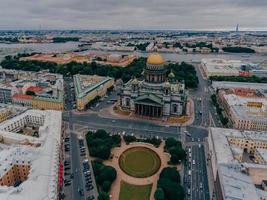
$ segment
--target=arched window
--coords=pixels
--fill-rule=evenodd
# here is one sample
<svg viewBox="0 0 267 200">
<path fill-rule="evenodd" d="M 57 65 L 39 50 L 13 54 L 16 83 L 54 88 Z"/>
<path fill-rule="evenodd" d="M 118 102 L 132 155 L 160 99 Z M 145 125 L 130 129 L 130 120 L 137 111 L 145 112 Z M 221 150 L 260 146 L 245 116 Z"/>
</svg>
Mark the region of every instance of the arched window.
<svg viewBox="0 0 267 200">
<path fill-rule="evenodd" d="M 173 104 L 173 113 L 177 113 L 177 104 Z"/>
<path fill-rule="evenodd" d="M 165 89 L 165 95 L 168 95 L 169 93 L 169 89 Z"/>
<path fill-rule="evenodd" d="M 126 106 L 129 107 L 130 105 L 130 99 L 128 98 L 126 98 Z"/>
</svg>

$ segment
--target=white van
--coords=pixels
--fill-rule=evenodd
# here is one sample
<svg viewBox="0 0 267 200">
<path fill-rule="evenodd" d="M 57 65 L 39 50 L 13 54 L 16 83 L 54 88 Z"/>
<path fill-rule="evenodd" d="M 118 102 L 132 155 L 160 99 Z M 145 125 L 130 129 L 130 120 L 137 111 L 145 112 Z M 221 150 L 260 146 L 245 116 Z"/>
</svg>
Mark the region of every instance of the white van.
<svg viewBox="0 0 267 200">
<path fill-rule="evenodd" d="M 191 176 L 191 170 L 188 170 L 188 175 Z"/>
</svg>

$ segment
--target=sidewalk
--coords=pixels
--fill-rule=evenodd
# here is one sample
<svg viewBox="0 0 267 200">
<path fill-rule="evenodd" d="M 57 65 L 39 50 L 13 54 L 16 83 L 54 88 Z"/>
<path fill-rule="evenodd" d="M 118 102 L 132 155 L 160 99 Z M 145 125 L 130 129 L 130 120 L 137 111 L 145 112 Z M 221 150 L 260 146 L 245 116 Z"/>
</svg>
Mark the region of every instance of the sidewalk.
<svg viewBox="0 0 267 200">
<path fill-rule="evenodd" d="M 206 140 L 204 144 L 204 148 L 206 160 L 207 166 L 206 165 L 207 169 L 208 181 L 209 188 L 210 200 L 212 200 L 214 188 L 214 179 L 212 169 L 211 163 L 209 159 L 207 158 L 209 158 L 208 151 L 208 141 Z"/>
<path fill-rule="evenodd" d="M 195 117 L 194 112 L 194 102 L 192 98 L 189 98 L 188 100 L 187 113 L 189 113 L 189 115 L 190 119 L 184 123 L 171 123 L 167 121 L 163 121 L 163 120 L 157 118 L 141 117 L 131 113 L 130 115 L 124 115 L 116 113 L 113 108 L 114 108 L 115 105 L 109 107 L 102 110 L 98 113 L 98 115 L 104 118 L 117 119 L 127 119 L 139 121 L 144 121 L 152 123 L 159 125 L 168 125 L 172 126 L 175 125 L 184 126 L 188 126 L 192 124 L 194 120 Z"/>
</svg>

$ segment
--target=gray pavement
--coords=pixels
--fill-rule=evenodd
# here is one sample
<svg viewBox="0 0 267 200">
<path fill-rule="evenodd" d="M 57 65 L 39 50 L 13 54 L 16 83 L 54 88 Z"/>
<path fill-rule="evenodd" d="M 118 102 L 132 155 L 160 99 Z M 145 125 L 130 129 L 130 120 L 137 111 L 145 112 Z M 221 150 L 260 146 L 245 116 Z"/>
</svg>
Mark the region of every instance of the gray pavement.
<svg viewBox="0 0 267 200">
<path fill-rule="evenodd" d="M 184 182 L 186 193 L 190 187 L 190 195 L 187 196 L 188 199 L 209 199 L 209 187 L 207 175 L 206 160 L 203 144 L 205 142 L 208 135 L 207 127 L 212 125 L 219 126 L 218 119 L 214 113 L 215 113 L 210 103 L 210 95 L 211 95 L 207 81 L 203 79 L 200 71 L 196 65 L 197 72 L 199 79 L 199 88 L 190 91 L 190 94 L 193 98 L 195 105 L 195 114 L 196 112 L 195 120 L 192 125 L 184 127 L 174 126 L 164 126 L 140 120 L 116 119 L 105 118 L 98 115 L 97 112 L 109 106 L 110 106 L 109 101 L 117 97 L 115 92 L 105 98 L 91 109 L 95 112 L 91 112 L 81 115 L 70 112 L 63 112 L 63 120 L 68 123 L 72 131 L 74 125 L 82 130 L 91 130 L 104 129 L 111 133 L 120 133 L 124 132 L 128 134 L 133 134 L 140 137 L 145 136 L 145 137 L 156 136 L 162 138 L 173 137 L 181 140 L 184 144 L 184 146 L 192 148 L 191 162 L 186 162 L 184 168 Z M 72 170 L 76 169 L 80 170 L 80 159 L 77 155 L 79 147 L 75 143 L 75 135 L 73 139 L 72 146 L 73 150 L 71 150 L 74 156 L 72 157 L 74 165 Z M 66 87 L 67 95 L 66 104 L 67 110 L 73 109 L 73 100 L 72 102 L 73 95 L 70 87 Z M 74 184 L 76 187 L 80 185 L 82 186 L 83 177 L 79 175 L 75 180 Z M 73 199 L 78 199 L 80 198 L 77 193 L 77 189 L 73 188 Z M 188 171 L 191 170 L 192 175 L 188 177 Z M 191 164 L 193 158 L 195 161 L 195 165 Z M 199 188 L 201 183 L 203 188 Z"/>
</svg>

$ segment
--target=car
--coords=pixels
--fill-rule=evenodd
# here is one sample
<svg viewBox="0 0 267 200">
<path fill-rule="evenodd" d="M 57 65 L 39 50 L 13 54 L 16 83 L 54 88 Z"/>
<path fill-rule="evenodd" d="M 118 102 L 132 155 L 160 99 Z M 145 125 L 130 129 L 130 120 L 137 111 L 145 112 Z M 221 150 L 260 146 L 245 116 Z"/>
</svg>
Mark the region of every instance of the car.
<svg viewBox="0 0 267 200">
<path fill-rule="evenodd" d="M 83 152 L 79 155 L 81 156 L 85 156 L 85 152 Z"/>
<path fill-rule="evenodd" d="M 86 180 L 86 184 L 91 184 L 92 182 L 92 180 Z"/>
<path fill-rule="evenodd" d="M 83 189 L 79 188 L 78 189 L 78 193 L 82 196 L 84 196 L 84 192 Z"/>
<path fill-rule="evenodd" d="M 70 164 L 70 161 L 66 160 L 65 159 L 64 164 L 66 163 Z"/>
<path fill-rule="evenodd" d="M 65 178 L 64 183 L 68 183 L 72 181 L 67 179 L 66 179 Z"/>
<path fill-rule="evenodd" d="M 195 165 L 195 160 L 192 160 L 192 164 Z"/>
<path fill-rule="evenodd" d="M 187 194 L 190 195 L 191 193 L 190 188 L 187 189 Z"/>
<path fill-rule="evenodd" d="M 191 170 L 188 170 L 188 175 L 191 176 Z"/>
<path fill-rule="evenodd" d="M 72 172 L 70 175 L 71 180 L 72 179 L 74 178 L 74 174 Z"/>
<path fill-rule="evenodd" d="M 71 164 L 69 163 L 64 163 L 64 166 L 69 166 Z"/>
<path fill-rule="evenodd" d="M 70 167 L 65 167 L 65 171 L 70 170 Z"/>
<path fill-rule="evenodd" d="M 91 173 L 87 173 L 83 175 L 86 176 L 84 177 L 91 179 Z"/>
<path fill-rule="evenodd" d="M 67 176 L 71 174 L 68 172 L 64 172 L 64 176 Z"/>
<path fill-rule="evenodd" d="M 68 183 L 64 183 L 64 185 L 65 187 L 71 185 L 71 182 L 66 182 Z"/>
<path fill-rule="evenodd" d="M 88 196 L 87 199 L 88 200 L 94 200 L 95 199 L 94 195 L 90 195 L 92 196 Z"/>
<path fill-rule="evenodd" d="M 200 185 L 200 189 L 203 189 L 203 185 L 201 181 Z"/>
<path fill-rule="evenodd" d="M 90 160 L 86 159 L 84 161 L 83 159 L 83 164 L 86 163 L 90 162 L 88 161 Z"/>
<path fill-rule="evenodd" d="M 89 185 L 89 189 L 92 190 L 94 188 L 93 185 Z"/>
<path fill-rule="evenodd" d="M 69 148 L 65 148 L 65 151 L 68 152 L 71 150 Z"/>
</svg>

